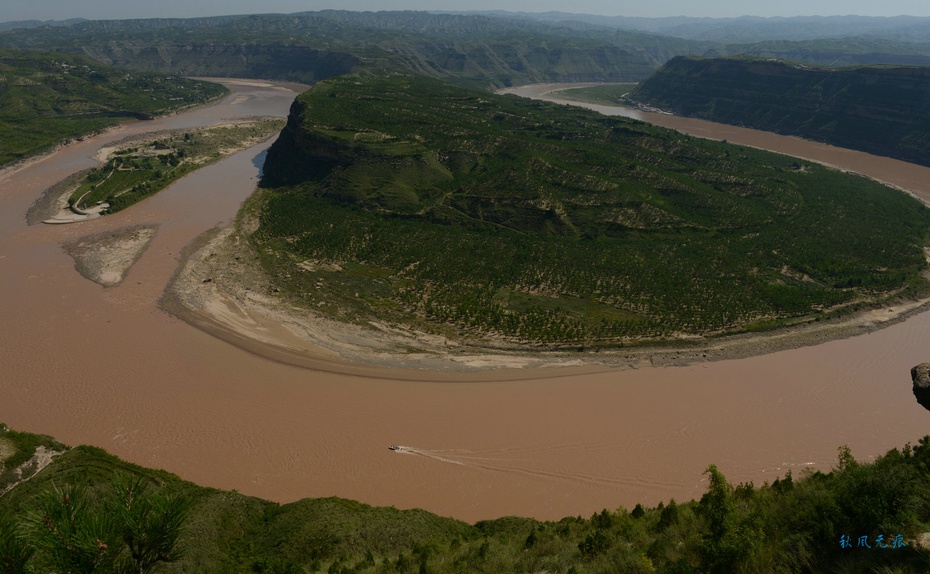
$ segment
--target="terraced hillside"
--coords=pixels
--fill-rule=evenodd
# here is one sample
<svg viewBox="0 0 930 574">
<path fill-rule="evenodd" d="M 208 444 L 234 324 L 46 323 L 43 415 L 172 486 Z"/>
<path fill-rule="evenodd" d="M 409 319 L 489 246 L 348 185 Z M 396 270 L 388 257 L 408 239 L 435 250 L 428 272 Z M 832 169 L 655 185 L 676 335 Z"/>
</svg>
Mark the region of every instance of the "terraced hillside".
<svg viewBox="0 0 930 574">
<path fill-rule="evenodd" d="M 923 277 L 930 211 L 912 198 L 871 181 L 777 155 L 694 138 L 644 124 L 565 107 L 461 89 L 420 77 L 340 78 L 319 84 L 297 99 L 286 127 L 268 155 L 259 228 L 252 238 L 278 288 L 303 304 L 348 321 L 389 320 L 447 334 L 465 335 L 498 344 L 609 345 L 746 331 L 820 319 L 898 297 L 925 294 L 929 284 Z"/>
<path fill-rule="evenodd" d="M 930 67 L 863 66 L 836 68 L 813 67 L 779 61 L 741 58 L 729 59 L 681 58 L 672 59 L 653 76 L 641 83 L 631 95 L 634 99 L 683 115 L 802 137 L 930 166 Z"/>
</svg>

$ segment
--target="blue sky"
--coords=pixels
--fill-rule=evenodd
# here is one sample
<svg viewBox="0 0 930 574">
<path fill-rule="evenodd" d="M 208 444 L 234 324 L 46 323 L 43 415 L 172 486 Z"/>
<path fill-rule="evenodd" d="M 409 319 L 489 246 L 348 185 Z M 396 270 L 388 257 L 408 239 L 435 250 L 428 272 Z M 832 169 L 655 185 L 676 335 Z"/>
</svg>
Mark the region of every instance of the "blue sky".
<svg viewBox="0 0 930 574">
<path fill-rule="evenodd" d="M 82 17 L 92 19 L 121 18 L 184 17 L 212 15 L 281 12 L 285 13 L 332 8 L 354 10 L 486 10 L 494 9 L 540 12 L 555 10 L 579 13 L 654 17 L 680 16 L 730 17 L 744 15 L 769 16 L 822 15 L 847 15 L 892 16 L 899 15 L 930 16 L 930 0 L 763 0 L 571 0 L 513 0 L 503 3 L 498 0 L 459 0 L 452 2 L 436 0 L 264 0 L 260 2 L 253 0 L 0 0 L 0 21 L 36 19 L 44 20 Z"/>
</svg>

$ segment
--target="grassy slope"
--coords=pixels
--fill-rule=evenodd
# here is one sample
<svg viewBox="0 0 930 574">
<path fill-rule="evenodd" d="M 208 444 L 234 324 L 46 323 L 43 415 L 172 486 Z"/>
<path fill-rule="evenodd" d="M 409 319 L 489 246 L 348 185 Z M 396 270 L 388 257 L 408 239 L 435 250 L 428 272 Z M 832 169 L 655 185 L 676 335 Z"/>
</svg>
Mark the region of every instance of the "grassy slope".
<svg viewBox="0 0 930 574">
<path fill-rule="evenodd" d="M 916 449 L 893 450 L 872 464 L 858 464 L 842 451 L 837 470 L 828 474 L 815 473 L 803 479 L 781 478 L 771 486 L 729 485 L 719 473 L 709 473 L 711 487 L 701 502 L 671 503 L 652 509 L 606 510 L 587 519 L 569 517 L 554 523 L 510 516 L 471 525 L 418 510 L 378 508 L 342 499 L 311 499 L 280 505 L 230 492 L 200 487 L 170 474 L 126 463 L 95 447 L 78 447 L 69 450 L 39 474 L 0 498 L 0 527 L 5 517 L 23 517 L 35 507 L 37 496 L 57 485 L 85 486 L 95 497 L 103 494 L 116 474 L 143 475 L 160 489 L 193 497 L 194 503 L 183 537 L 184 559 L 165 568 L 163 572 L 437 572 L 616 572 L 821 572 L 855 560 L 863 572 L 893 565 L 893 572 L 924 572 L 930 563 L 928 553 L 913 546 L 914 536 L 927 529 L 930 445 L 925 438 Z M 874 545 L 879 534 L 889 543 L 899 533 L 909 545 L 902 549 L 840 549 L 838 542 L 842 533 L 855 537 L 868 536 Z M 12 440 L 26 459 L 38 443 L 51 439 L 0 429 L 0 438 Z"/>
<path fill-rule="evenodd" d="M 115 124 L 118 118 L 146 118 L 205 102 L 227 92 L 222 86 L 173 77 L 169 78 L 106 67 L 89 59 L 72 55 L 0 50 L 0 166 L 39 153 L 66 139 L 77 137 Z"/>
<path fill-rule="evenodd" d="M 773 154 L 685 136 L 637 122 L 554 105 L 469 91 L 421 78 L 403 77 L 365 79 L 349 77 L 322 82 L 299 98 L 286 128 L 268 156 L 262 225 L 254 239 L 277 283 L 294 297 L 342 319 L 361 320 L 372 316 L 471 333 L 494 333 L 516 340 L 564 345 L 629 343 L 681 333 L 702 334 L 758 329 L 861 307 L 895 294 L 926 292 L 924 251 L 930 212 L 910 197 L 867 180 Z M 339 265 L 306 269 L 305 260 Z"/>
</svg>

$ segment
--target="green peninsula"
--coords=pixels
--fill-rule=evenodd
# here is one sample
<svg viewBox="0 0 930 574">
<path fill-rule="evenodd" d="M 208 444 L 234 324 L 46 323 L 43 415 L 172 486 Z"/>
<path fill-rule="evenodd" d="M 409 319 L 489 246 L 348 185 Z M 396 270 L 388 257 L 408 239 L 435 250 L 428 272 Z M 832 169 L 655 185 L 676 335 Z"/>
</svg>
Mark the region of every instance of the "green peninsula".
<svg viewBox="0 0 930 574">
<path fill-rule="evenodd" d="M 563 106 L 473 91 L 418 77 L 399 76 L 372 78 L 348 76 L 322 82 L 296 100 L 286 128 L 269 153 L 262 190 L 256 199 L 260 225 L 251 238 L 277 290 L 302 305 L 349 322 L 385 321 L 498 345 L 544 345 L 548 348 L 615 346 L 751 331 L 818 320 L 901 298 L 927 295 L 925 250 L 930 211 L 913 198 L 875 182 L 780 155 L 690 137 L 641 123 Z"/>
</svg>

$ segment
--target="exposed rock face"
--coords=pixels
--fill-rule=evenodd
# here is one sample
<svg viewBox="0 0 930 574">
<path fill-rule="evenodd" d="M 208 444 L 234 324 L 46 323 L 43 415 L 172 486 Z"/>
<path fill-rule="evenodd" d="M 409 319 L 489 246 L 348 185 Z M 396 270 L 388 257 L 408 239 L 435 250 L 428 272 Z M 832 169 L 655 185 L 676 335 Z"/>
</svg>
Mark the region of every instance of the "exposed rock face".
<svg viewBox="0 0 930 574">
<path fill-rule="evenodd" d="M 923 363 L 916 366 L 911 369 L 911 374 L 913 382 L 913 391 L 918 402 L 925 408 L 930 410 L 930 363 Z"/>
</svg>

